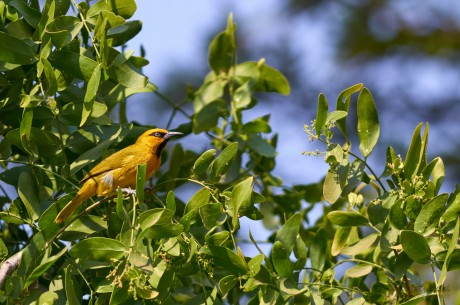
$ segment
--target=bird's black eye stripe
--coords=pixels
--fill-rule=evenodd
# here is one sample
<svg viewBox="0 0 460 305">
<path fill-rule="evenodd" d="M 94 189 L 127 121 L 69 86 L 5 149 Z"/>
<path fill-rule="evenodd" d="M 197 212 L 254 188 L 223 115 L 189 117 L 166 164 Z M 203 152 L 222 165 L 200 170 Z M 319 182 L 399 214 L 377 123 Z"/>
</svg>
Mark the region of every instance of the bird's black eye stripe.
<svg viewBox="0 0 460 305">
<path fill-rule="evenodd" d="M 163 138 L 166 134 L 166 133 L 159 132 L 155 132 L 150 135 L 152 135 L 159 138 Z"/>
</svg>

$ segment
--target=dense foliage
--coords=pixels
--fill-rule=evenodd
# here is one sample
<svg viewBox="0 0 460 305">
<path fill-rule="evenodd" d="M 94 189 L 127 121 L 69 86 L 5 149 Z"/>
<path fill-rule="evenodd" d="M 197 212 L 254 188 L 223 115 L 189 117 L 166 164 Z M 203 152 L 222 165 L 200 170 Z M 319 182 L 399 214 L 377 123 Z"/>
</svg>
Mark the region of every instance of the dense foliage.
<svg viewBox="0 0 460 305">
<path fill-rule="evenodd" d="M 277 136 L 270 128 L 269 115 L 248 121 L 243 114 L 260 103 L 254 96 L 260 92 L 290 93 L 287 78 L 263 60 L 237 63 L 234 22 L 230 16 L 225 30 L 215 36 L 209 47 L 210 71 L 199 88 L 190 92 L 186 103 L 193 103 L 193 114 L 163 96 L 140 70 L 148 63 L 144 58 L 124 49 L 123 45 L 141 30 L 141 21 L 129 21 L 136 9 L 134 0 L 98 1 L 90 5 L 86 2 L 46 1 L 41 9 L 37 1 L 0 1 L 0 133 L 1 180 L 17 189 L 17 198 L 3 189 L 2 197 L 0 255 L 7 263 L 19 252 L 21 256 L 19 266 L 7 277 L 0 293 L 1 303 L 18 304 L 202 304 L 242 303 L 257 304 L 324 304 L 341 302 L 351 304 L 436 304 L 444 302 L 447 271 L 458 268 L 460 257 L 458 248 L 460 197 L 457 190 L 451 194 L 439 194 L 444 177 L 444 167 L 441 158 L 427 161 L 428 127 L 417 126 L 404 159 L 388 147 L 385 171 L 378 176 L 367 162 L 379 138 L 380 125 L 375 103 L 369 90 L 358 84 L 343 91 L 337 99 L 336 110 L 331 111 L 324 95 L 319 95 L 316 119 L 304 128 L 312 140 L 324 142 L 326 152 L 310 152 L 306 154 L 323 155 L 330 168 L 322 182 L 311 185 L 284 186 L 281 179 L 272 174 L 275 164 Z M 149 127 L 128 123 L 126 116 L 127 97 L 140 92 L 153 92 L 171 105 L 171 119 L 180 112 L 188 121 L 177 128 L 188 137 L 198 134 L 206 135 L 214 148 L 204 152 L 189 151 L 177 143 L 164 157 L 164 166 L 152 182 L 143 180 L 145 167 L 139 166 L 136 195 L 124 195 L 120 190 L 116 199 L 98 198 L 61 227 L 53 221 L 59 211 L 74 195 L 78 180 L 99 160 L 134 141 L 138 135 Z M 272 246 L 269 253 L 264 253 L 252 236 L 238 234 L 242 218 L 261 221 L 270 228 L 277 227 L 268 241 Z M 352 129 L 347 122 L 348 111 L 357 93 L 357 126 Z M 177 188 L 195 186 L 193 195 L 185 203 L 178 199 Z M 251 257 L 240 249 L 241 243 L 249 241 L 261 252 Z M 414 270 L 425 265 L 433 269 L 433 279 L 420 278 Z M 358 134 L 358 151 L 351 142 L 352 134 Z M 323 208 L 319 216 L 309 214 L 318 206 Z M 118 111 L 119 121 L 114 121 L 108 114 Z"/>
</svg>

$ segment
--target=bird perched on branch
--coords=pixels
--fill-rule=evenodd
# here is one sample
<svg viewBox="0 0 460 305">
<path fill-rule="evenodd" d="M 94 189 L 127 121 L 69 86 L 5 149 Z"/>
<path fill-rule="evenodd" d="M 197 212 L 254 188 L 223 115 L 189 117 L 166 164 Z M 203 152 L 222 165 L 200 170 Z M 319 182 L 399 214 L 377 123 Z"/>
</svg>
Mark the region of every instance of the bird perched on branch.
<svg viewBox="0 0 460 305">
<path fill-rule="evenodd" d="M 135 187 L 136 183 L 137 170 L 137 166 L 141 164 L 146 164 L 146 179 L 150 178 L 160 167 L 161 159 L 161 153 L 170 138 L 182 134 L 179 132 L 169 132 L 163 129 L 152 129 L 145 132 L 137 139 L 135 143 L 111 155 L 103 160 L 92 169 L 82 180 L 83 185 L 74 198 L 60 211 L 55 220 L 56 223 L 61 223 L 68 219 L 83 202 L 94 195 L 103 196 L 109 196 L 114 195 L 118 187 L 124 188 Z"/>
</svg>

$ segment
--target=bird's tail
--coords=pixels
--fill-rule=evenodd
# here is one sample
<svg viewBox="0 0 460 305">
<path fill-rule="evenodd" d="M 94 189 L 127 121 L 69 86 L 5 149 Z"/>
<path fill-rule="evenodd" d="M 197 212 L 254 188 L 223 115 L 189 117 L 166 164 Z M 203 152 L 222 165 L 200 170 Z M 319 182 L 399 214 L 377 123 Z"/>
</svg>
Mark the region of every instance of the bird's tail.
<svg viewBox="0 0 460 305">
<path fill-rule="evenodd" d="M 59 224 L 67 220 L 84 201 L 89 198 L 96 194 L 96 183 L 92 181 L 87 181 L 83 186 L 78 192 L 76 196 L 61 210 L 55 219 L 55 222 Z"/>
</svg>

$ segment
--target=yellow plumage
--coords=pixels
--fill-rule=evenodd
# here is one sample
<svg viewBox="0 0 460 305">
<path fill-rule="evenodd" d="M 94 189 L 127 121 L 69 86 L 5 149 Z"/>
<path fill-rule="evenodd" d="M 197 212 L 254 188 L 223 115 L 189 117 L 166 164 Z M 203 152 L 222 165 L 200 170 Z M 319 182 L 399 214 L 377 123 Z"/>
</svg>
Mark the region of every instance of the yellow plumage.
<svg viewBox="0 0 460 305">
<path fill-rule="evenodd" d="M 110 196 L 114 195 L 116 190 L 119 186 L 122 188 L 135 187 L 136 183 L 137 166 L 141 164 L 147 164 L 146 173 L 146 179 L 148 179 L 159 169 L 161 162 L 161 153 L 166 144 L 171 137 L 181 134 L 177 132 L 169 132 L 163 129 L 152 129 L 143 133 L 134 144 L 127 147 L 109 156 L 94 167 L 82 180 L 83 185 L 74 198 L 60 211 L 55 220 L 56 223 L 61 223 L 68 219 L 83 202 L 94 195 L 103 196 Z"/>
</svg>

